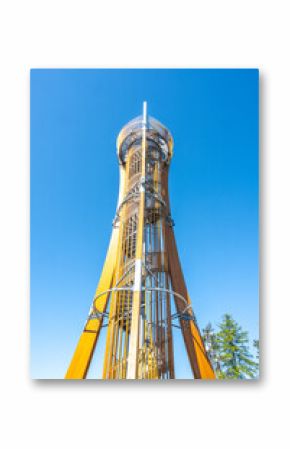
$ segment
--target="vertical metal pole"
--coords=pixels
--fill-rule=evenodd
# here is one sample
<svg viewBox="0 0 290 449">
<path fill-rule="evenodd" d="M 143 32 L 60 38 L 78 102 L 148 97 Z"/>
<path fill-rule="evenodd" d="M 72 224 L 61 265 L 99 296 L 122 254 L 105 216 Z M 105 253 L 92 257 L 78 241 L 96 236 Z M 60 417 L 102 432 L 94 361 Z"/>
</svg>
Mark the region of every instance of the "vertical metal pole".
<svg viewBox="0 0 290 449">
<path fill-rule="evenodd" d="M 146 140 L 147 118 L 147 103 L 143 102 L 143 115 L 142 138 L 142 160 L 140 186 L 140 197 L 138 219 L 138 224 L 136 248 L 135 271 L 135 275 L 133 291 L 132 314 L 130 336 L 128 359 L 128 366 L 127 379 L 134 379 L 138 378 L 138 363 L 140 320 L 140 311 L 142 296 L 142 267 L 144 226 L 145 206 L 145 188 L 146 166 Z"/>
</svg>

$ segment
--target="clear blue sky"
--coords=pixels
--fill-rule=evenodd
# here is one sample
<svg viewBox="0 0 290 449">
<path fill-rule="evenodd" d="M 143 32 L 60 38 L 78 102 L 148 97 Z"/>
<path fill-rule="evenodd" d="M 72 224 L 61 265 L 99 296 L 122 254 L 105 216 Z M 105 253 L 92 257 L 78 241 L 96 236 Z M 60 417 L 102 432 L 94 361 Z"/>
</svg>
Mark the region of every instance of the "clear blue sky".
<svg viewBox="0 0 290 449">
<path fill-rule="evenodd" d="M 196 315 L 201 328 L 211 321 L 214 326 L 225 312 L 231 313 L 253 339 L 258 337 L 258 132 L 258 70 L 252 70 L 44 70 L 31 70 L 31 375 L 35 378 L 63 378 L 86 319 L 98 281 L 108 246 L 117 201 L 119 176 L 115 140 L 121 127 L 141 112 L 143 100 L 147 100 L 149 113 L 167 126 L 173 134 L 175 145 L 169 180 L 172 215 L 175 222 L 175 233 L 185 277 Z M 181 350 L 176 374 L 187 378 L 189 371 Z M 176 347 L 181 348 L 181 343 L 177 338 Z"/>
</svg>

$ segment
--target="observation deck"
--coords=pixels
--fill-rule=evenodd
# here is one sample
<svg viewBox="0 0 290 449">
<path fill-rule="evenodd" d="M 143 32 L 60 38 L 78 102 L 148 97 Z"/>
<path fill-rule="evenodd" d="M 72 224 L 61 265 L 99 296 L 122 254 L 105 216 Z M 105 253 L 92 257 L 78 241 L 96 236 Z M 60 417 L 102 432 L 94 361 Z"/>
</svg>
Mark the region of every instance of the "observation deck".
<svg viewBox="0 0 290 449">
<path fill-rule="evenodd" d="M 142 129 L 146 128 L 146 139 L 150 141 L 151 140 L 158 145 L 162 152 L 162 157 L 165 162 L 169 163 L 173 153 L 173 139 L 169 130 L 157 120 L 150 116 L 145 117 L 141 115 L 127 123 L 121 130 L 117 138 L 116 144 L 117 146 L 117 153 L 120 163 L 124 164 L 125 162 L 127 153 L 131 145 L 142 139 Z"/>
</svg>

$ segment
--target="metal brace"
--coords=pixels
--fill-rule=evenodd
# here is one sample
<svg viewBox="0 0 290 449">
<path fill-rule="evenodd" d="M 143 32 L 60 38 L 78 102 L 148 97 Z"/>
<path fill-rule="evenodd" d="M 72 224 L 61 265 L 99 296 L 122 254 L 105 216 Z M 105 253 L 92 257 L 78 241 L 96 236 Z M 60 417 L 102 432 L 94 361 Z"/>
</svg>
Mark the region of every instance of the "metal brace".
<svg viewBox="0 0 290 449">
<path fill-rule="evenodd" d="M 171 227 L 175 226 L 175 223 L 171 216 L 171 214 L 168 214 L 166 217 L 166 222 L 169 227 Z"/>
</svg>

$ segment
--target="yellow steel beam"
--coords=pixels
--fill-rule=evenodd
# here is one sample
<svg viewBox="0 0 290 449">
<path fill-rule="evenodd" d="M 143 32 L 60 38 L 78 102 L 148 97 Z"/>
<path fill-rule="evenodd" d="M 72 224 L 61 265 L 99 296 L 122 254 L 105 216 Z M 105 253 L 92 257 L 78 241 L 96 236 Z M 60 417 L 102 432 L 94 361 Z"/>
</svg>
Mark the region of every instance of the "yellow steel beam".
<svg viewBox="0 0 290 449">
<path fill-rule="evenodd" d="M 199 379 L 216 379 L 215 374 L 207 355 L 199 330 L 194 321 L 186 322 L 180 319 L 180 323 L 185 344 L 194 378 Z M 173 291 L 179 294 L 186 299 L 187 304 L 191 306 L 191 301 L 188 293 L 183 274 L 178 254 L 173 228 L 167 225 L 165 231 L 165 244 L 168 257 L 168 267 Z M 170 210 L 168 186 L 168 170 L 164 170 L 162 178 L 162 187 L 167 205 L 167 213 L 170 214 Z M 185 309 L 185 303 L 176 297 L 174 297 L 177 310 L 180 314 Z"/>
<path fill-rule="evenodd" d="M 87 321 L 78 343 L 65 377 L 65 379 L 84 379 L 86 376 L 100 331 L 102 323 L 102 318 L 96 318 L 90 319 L 90 316 Z M 106 258 L 98 286 L 94 297 L 96 297 L 103 292 L 109 290 L 112 284 L 116 261 L 119 238 L 119 228 L 115 227 L 113 230 Z M 109 296 L 109 293 L 99 299 L 96 305 L 100 313 L 105 312 Z M 121 166 L 120 175 L 120 186 L 118 204 L 120 204 L 123 198 L 125 177 L 123 168 Z"/>
<path fill-rule="evenodd" d="M 197 379 L 215 379 L 215 375 L 213 369 L 209 360 L 198 328 L 194 321 L 186 322 L 184 320 L 180 320 L 180 322 L 187 351 L 194 376 Z M 169 261 L 169 269 L 171 280 L 173 290 L 183 296 L 187 302 L 188 306 L 192 304 L 186 287 L 178 255 L 174 234 L 172 228 L 167 227 L 166 234 L 166 242 Z M 184 302 L 175 297 L 175 302 L 177 310 L 180 314 L 185 308 Z"/>
<path fill-rule="evenodd" d="M 102 322 L 102 318 L 98 318 L 91 319 L 89 318 L 82 333 L 65 377 L 67 379 L 85 379 L 92 356 L 99 333 Z M 111 288 L 114 271 L 117 248 L 119 230 L 114 228 L 105 263 L 95 296 Z M 105 311 L 109 294 L 108 294 L 101 297 L 97 304 L 98 309 L 101 313 Z"/>
</svg>

